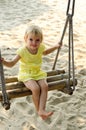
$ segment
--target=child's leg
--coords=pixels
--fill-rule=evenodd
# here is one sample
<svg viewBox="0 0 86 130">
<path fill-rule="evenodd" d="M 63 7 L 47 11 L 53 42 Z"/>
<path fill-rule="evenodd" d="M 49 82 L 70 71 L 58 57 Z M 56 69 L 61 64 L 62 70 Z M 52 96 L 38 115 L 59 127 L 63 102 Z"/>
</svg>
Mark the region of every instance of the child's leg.
<svg viewBox="0 0 86 130">
<path fill-rule="evenodd" d="M 25 86 L 32 91 L 32 95 L 33 101 L 35 105 L 37 112 L 39 110 L 39 106 L 40 92 L 40 87 L 37 83 L 37 82 L 33 80 L 29 80 L 29 81 L 24 82 Z"/>
<path fill-rule="evenodd" d="M 48 85 L 45 79 L 41 79 L 43 80 L 39 80 L 38 83 L 40 86 L 41 90 L 40 99 L 39 106 L 39 110 L 38 114 L 44 119 L 45 119 L 52 115 L 54 113 L 52 112 L 46 112 L 45 109 L 47 98 L 48 89 Z"/>
</svg>

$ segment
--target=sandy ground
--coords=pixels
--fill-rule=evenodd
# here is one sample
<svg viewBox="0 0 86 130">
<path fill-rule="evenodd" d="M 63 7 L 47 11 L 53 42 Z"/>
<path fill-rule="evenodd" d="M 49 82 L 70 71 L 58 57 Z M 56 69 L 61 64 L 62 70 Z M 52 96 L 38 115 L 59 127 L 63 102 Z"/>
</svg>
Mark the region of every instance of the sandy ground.
<svg viewBox="0 0 86 130">
<path fill-rule="evenodd" d="M 78 0 L 75 5 L 75 10 L 73 19 L 74 33 L 74 50 L 75 58 L 74 56 L 75 62 L 75 72 L 78 82 L 78 84 L 72 96 L 63 93 L 56 90 L 48 93 L 47 107 L 46 105 L 47 110 L 52 110 L 55 112 L 54 113 L 51 118 L 50 118 L 45 121 L 44 121 L 36 114 L 33 103 L 32 102 L 32 97 L 30 96 L 14 99 L 11 100 L 11 106 L 10 110 L 6 111 L 2 106 L 0 103 L 0 130 L 45 130 L 43 129 L 50 130 L 86 130 L 86 42 L 86 35 L 85 37 L 86 31 L 86 9 L 85 11 L 86 4 L 86 0 L 82 0 L 84 1 Z M 0 19 L 0 46 L 2 54 L 2 56 L 9 60 L 13 58 L 15 56 L 17 48 L 19 48 L 24 42 L 23 38 L 26 27 L 31 24 L 35 24 L 40 26 L 43 30 L 44 36 L 44 43 L 45 43 L 47 47 L 53 46 L 55 44 L 60 40 L 65 22 L 66 16 L 67 1 L 65 0 L 62 1 L 58 0 L 22 0 L 11 0 L 13 1 L 7 0 L 3 0 L 5 1 L 0 1 L 0 10 L 1 14 Z M 63 69 L 68 70 L 68 30 L 67 30 L 63 41 L 63 45 L 60 53 L 58 61 L 56 65 L 56 69 Z M 43 58 L 43 68 L 46 70 L 51 70 L 55 58 L 56 52 L 52 53 L 54 54 L 49 54 L 49 55 Z M 4 67 L 4 70 L 5 76 L 12 76 L 17 75 L 18 71 L 18 64 L 12 68 L 8 68 Z"/>
</svg>

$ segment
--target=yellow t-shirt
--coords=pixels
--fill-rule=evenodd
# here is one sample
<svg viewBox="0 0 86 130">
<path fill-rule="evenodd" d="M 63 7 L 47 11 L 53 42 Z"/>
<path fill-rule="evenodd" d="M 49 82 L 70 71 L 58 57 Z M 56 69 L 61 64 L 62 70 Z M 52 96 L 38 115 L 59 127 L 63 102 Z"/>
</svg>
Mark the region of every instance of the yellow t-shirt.
<svg viewBox="0 0 86 130">
<path fill-rule="evenodd" d="M 20 64 L 18 78 L 19 81 L 23 81 L 24 82 L 30 80 L 30 79 L 39 80 L 47 77 L 47 73 L 42 70 L 41 71 L 42 59 L 42 55 L 45 48 L 46 47 L 42 44 L 41 44 L 38 50 L 37 54 L 34 55 L 29 52 L 25 46 L 20 48 L 17 50 L 17 54 L 20 55 L 21 59 L 20 60 Z"/>
</svg>

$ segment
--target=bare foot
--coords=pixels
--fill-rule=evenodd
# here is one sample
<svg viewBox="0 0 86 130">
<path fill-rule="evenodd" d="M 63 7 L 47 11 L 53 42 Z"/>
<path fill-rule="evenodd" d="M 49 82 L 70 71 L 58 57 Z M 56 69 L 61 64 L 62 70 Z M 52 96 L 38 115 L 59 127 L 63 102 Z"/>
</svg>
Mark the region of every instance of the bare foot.
<svg viewBox="0 0 86 130">
<path fill-rule="evenodd" d="M 47 112 L 43 111 L 45 112 L 40 112 L 38 113 L 40 117 L 44 120 L 45 120 L 53 114 L 53 112 Z"/>
</svg>

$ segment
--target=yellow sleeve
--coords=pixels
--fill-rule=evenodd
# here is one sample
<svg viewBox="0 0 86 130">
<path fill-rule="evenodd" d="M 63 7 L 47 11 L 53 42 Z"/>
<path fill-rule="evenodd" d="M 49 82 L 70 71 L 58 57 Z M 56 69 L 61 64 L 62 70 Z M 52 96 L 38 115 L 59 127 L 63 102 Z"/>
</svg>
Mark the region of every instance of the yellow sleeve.
<svg viewBox="0 0 86 130">
<path fill-rule="evenodd" d="M 40 49 L 40 51 L 42 54 L 45 49 L 45 45 L 43 44 L 41 44 Z"/>
<path fill-rule="evenodd" d="M 21 57 L 22 57 L 24 52 L 24 48 L 23 47 L 19 48 L 16 52 L 16 54 L 17 54 Z"/>
</svg>

